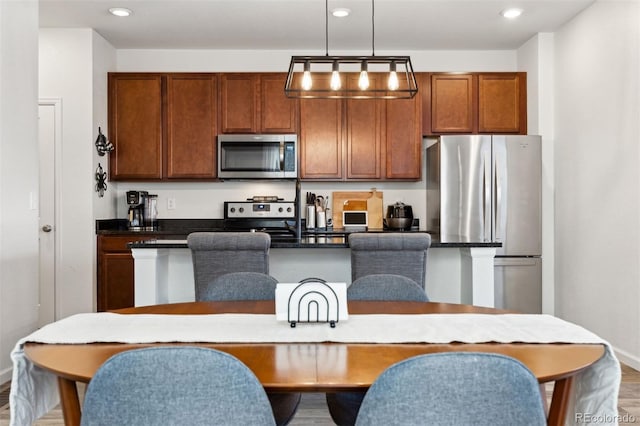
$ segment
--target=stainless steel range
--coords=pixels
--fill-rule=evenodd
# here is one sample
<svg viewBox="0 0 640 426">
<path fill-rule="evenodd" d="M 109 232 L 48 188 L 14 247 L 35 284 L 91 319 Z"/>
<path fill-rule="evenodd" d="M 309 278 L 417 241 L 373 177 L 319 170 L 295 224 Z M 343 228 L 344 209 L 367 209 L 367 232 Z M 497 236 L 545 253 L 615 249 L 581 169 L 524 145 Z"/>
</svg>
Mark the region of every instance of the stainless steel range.
<svg viewBox="0 0 640 426">
<path fill-rule="evenodd" d="M 276 196 L 254 196 L 253 198 L 242 201 L 228 201 L 224 202 L 224 229 L 230 231 L 257 231 L 269 233 L 272 239 L 289 239 L 298 237 L 296 230 L 297 228 L 296 205 L 296 201 L 286 201 Z"/>
</svg>

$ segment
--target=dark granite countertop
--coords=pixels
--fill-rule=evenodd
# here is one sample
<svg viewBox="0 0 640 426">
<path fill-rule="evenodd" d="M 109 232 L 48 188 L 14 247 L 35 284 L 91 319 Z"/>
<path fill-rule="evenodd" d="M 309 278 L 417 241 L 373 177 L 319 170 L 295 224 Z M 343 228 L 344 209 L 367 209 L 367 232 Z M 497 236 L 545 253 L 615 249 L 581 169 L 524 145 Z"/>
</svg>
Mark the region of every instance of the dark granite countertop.
<svg viewBox="0 0 640 426">
<path fill-rule="evenodd" d="M 158 219 L 158 229 L 154 230 L 133 231 L 128 230 L 124 219 L 96 220 L 96 233 L 103 235 L 131 235 L 130 248 L 187 248 L 186 239 L 188 234 L 194 232 L 223 232 L 223 219 Z M 272 238 L 271 248 L 348 248 L 347 238 L 350 233 L 359 232 L 427 232 L 415 229 L 407 231 L 392 231 L 381 229 L 354 230 L 341 228 L 322 230 L 308 230 L 303 228 L 300 240 L 293 238 Z M 431 247 L 451 248 L 492 247 L 500 247 L 501 243 L 485 242 L 441 242 L 438 234 L 431 233 L 432 241 Z M 136 240 L 136 235 L 157 236 L 157 238 L 145 241 Z"/>
</svg>

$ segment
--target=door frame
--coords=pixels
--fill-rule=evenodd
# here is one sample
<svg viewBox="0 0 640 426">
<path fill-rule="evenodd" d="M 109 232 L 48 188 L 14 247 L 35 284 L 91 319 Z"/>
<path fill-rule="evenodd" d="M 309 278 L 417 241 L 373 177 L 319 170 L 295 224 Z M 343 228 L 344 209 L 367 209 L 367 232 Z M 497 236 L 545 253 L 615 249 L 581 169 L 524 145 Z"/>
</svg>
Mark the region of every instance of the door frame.
<svg viewBox="0 0 640 426">
<path fill-rule="evenodd" d="M 62 98 L 39 98 L 38 103 L 38 107 L 43 106 L 50 106 L 54 108 L 54 168 L 53 176 L 54 182 L 54 221 L 53 225 L 54 233 L 54 266 L 53 289 L 54 300 L 53 303 L 53 317 L 54 321 L 59 320 L 60 308 L 60 289 L 58 283 L 58 279 L 60 275 L 60 224 L 61 220 L 60 191 L 61 187 L 62 131 Z M 39 309 L 38 327 L 46 325 L 48 319 L 43 318 Z M 39 272 L 39 300 L 42 300 L 43 294 Z M 40 227 L 40 213 L 39 218 L 38 227 Z M 39 228 L 39 233 L 42 232 Z"/>
</svg>

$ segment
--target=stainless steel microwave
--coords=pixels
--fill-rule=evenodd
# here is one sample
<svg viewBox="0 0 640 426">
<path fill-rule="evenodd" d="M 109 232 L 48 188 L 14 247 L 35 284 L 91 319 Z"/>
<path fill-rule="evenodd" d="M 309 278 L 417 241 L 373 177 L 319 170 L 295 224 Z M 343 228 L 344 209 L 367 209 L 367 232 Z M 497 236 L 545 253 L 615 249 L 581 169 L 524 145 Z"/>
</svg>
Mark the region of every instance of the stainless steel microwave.
<svg viewBox="0 0 640 426">
<path fill-rule="evenodd" d="M 218 177 L 222 179 L 282 179 L 297 178 L 298 174 L 297 145 L 297 135 L 293 134 L 278 135 L 242 134 L 218 135 Z"/>
</svg>

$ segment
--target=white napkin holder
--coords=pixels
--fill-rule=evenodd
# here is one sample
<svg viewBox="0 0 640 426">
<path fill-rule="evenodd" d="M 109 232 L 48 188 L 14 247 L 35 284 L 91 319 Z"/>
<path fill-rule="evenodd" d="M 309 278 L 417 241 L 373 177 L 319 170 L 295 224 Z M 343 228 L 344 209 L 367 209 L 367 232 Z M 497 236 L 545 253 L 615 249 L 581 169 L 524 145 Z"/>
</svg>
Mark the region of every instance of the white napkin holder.
<svg viewBox="0 0 640 426">
<path fill-rule="evenodd" d="M 319 278 L 308 278 L 297 283 L 278 283 L 276 289 L 276 320 L 281 321 L 288 321 L 291 327 L 295 327 L 297 323 L 301 322 L 329 323 L 332 328 L 340 321 L 344 321 L 348 319 L 346 288 L 346 283 L 329 283 Z"/>
</svg>

